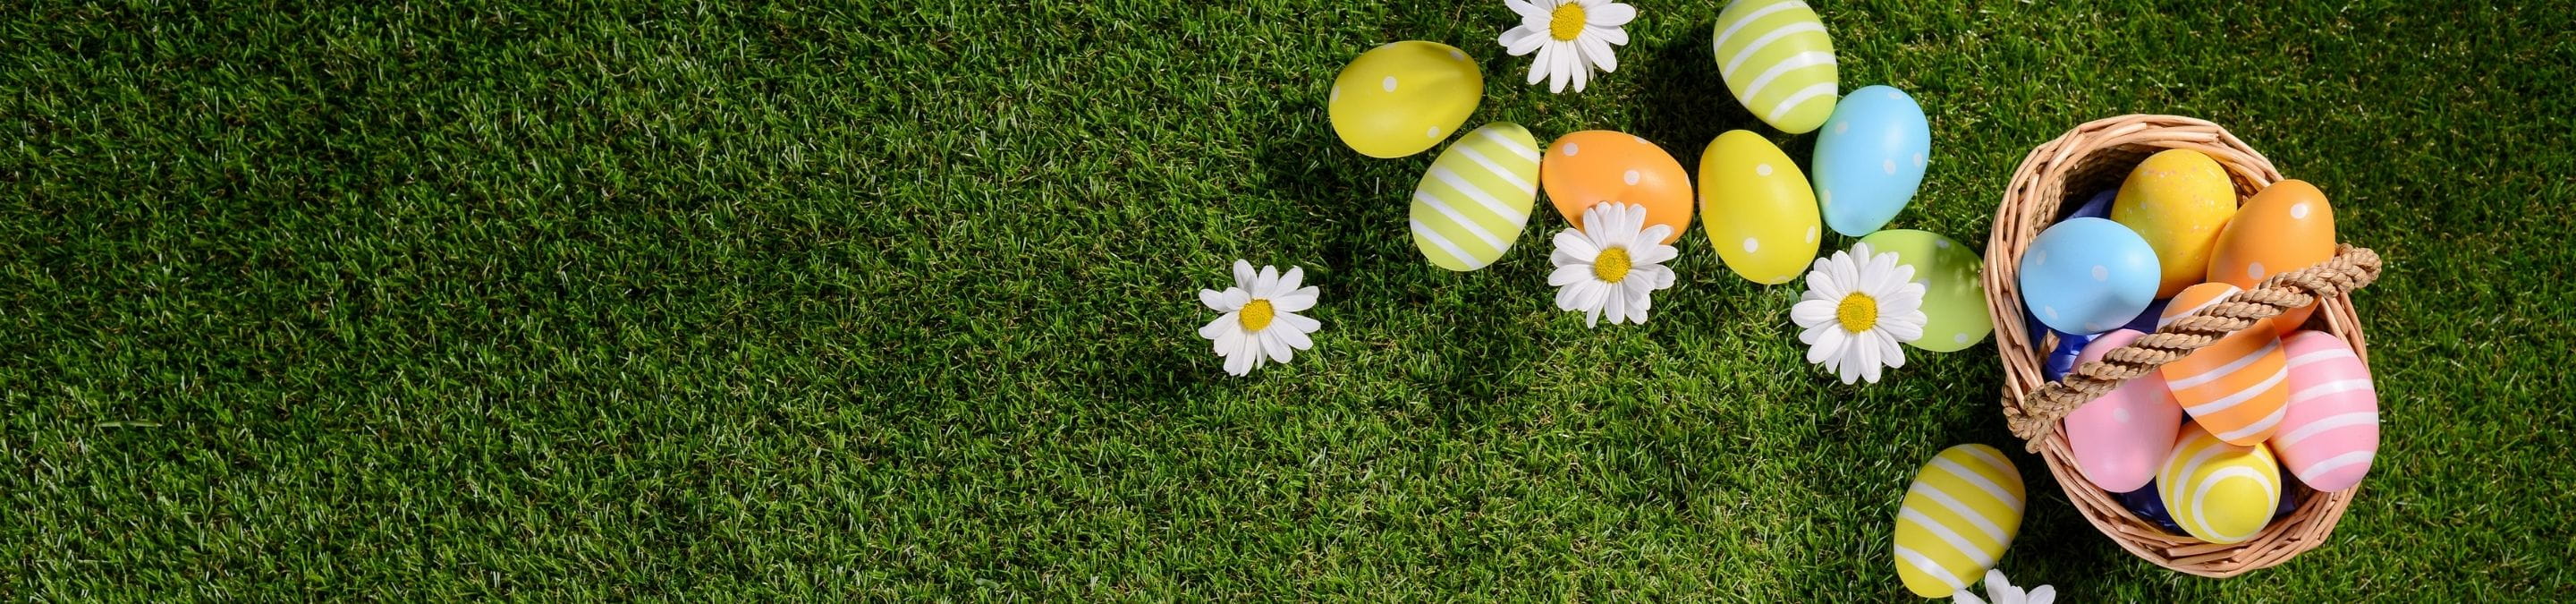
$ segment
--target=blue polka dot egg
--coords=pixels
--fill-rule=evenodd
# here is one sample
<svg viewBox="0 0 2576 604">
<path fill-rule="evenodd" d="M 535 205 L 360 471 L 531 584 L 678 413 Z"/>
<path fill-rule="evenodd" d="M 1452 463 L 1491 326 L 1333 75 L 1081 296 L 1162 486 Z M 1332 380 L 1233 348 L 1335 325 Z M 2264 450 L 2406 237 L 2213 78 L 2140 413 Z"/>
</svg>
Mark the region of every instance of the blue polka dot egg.
<svg viewBox="0 0 2576 604">
<path fill-rule="evenodd" d="M 2157 257 L 2144 238 L 2119 223 L 2099 218 L 2073 218 L 2047 228 L 2023 254 L 2019 270 L 2019 287 L 2029 313 L 2051 329 L 2070 334 L 2096 334 L 2115 329 L 2129 322 L 2153 301 L 2162 273 Z"/>
</svg>

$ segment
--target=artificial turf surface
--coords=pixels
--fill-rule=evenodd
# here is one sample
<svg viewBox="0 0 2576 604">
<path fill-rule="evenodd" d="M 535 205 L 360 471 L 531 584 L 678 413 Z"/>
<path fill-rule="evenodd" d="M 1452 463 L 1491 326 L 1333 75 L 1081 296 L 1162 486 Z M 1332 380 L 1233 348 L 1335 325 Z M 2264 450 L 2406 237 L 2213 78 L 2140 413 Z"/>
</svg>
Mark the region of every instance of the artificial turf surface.
<svg viewBox="0 0 2576 604">
<path fill-rule="evenodd" d="M 1694 228 L 1649 325 L 1593 328 L 1551 306 L 1544 235 L 1562 224 L 1545 211 L 1498 266 L 1465 275 L 1429 266 L 1406 239 L 1405 197 L 1431 156 L 1369 160 L 1335 142 L 1322 107 L 1338 66 L 1372 45 L 1412 38 L 1457 44 L 1485 68 L 1487 97 L 1468 125 L 1509 119 L 1548 137 L 1587 128 L 1631 131 L 1690 164 L 1718 132 L 1752 127 L 1803 159 L 1812 141 L 1763 128 L 1725 94 L 1707 45 L 1718 2 L 1642 2 L 1619 68 L 1581 94 L 1547 95 L 1491 40 L 1514 19 L 1500 2 L 1148 2 L 704 3 L 26 3 L 0 13 L 0 456 L 0 579 L 9 599 L 573 598 L 1190 599 L 1906 600 L 1888 552 L 1896 506 L 1916 465 L 1954 443 L 2010 449 L 2033 496 L 2019 540 L 2000 564 L 2020 583 L 2055 583 L 2066 601 L 2576 599 L 2576 414 L 2569 403 L 2572 194 L 2576 8 L 2560 1 L 2480 8 L 2420 2 L 2147 4 L 1816 2 L 1834 36 L 1845 90 L 1882 82 L 1909 90 L 1931 115 L 1935 154 L 1923 191 L 1891 227 L 1931 229 L 1982 247 L 2001 187 L 2026 150 L 2090 118 L 2148 111 L 2210 117 L 2335 198 L 2342 236 L 2390 258 L 2384 280 L 2358 295 L 2387 425 L 2380 460 L 2330 544 L 2276 568 L 2221 582 L 2166 572 L 2129 557 L 2093 530 L 2002 426 L 1994 345 L 1916 357 L 1878 386 L 1844 386 L 1805 362 L 1786 313 L 1799 292 L 1733 278 Z M 1211 318 L 1193 292 L 1225 285 L 1233 259 L 1302 267 L 1323 293 L 1316 349 L 1245 378 L 1227 378 L 1194 329 Z"/>
</svg>

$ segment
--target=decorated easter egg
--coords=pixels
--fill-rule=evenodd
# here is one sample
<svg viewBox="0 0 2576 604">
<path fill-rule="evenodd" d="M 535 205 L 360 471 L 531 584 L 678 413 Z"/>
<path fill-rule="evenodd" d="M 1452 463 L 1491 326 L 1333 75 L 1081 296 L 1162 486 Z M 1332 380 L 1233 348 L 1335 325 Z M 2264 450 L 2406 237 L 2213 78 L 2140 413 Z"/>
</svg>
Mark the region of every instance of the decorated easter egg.
<svg viewBox="0 0 2576 604">
<path fill-rule="evenodd" d="M 1536 197 L 1540 155 L 1535 140 L 1525 128 L 1511 123 L 1499 122 L 1480 127 L 1448 147 L 1430 167 L 1413 192 L 1410 208 L 1410 228 L 1415 245 L 1433 264 L 1455 271 L 1473 271 L 1491 264 L 1513 245 L 1523 230 Z"/>
<path fill-rule="evenodd" d="M 2330 259 L 2335 251 L 2336 238 L 2333 214 L 2327 199 L 2315 186 L 2301 180 L 2285 180 L 2266 187 L 2243 204 L 2219 234 L 2205 275 L 2208 282 L 2221 282 L 2250 289 L 2275 274 L 2302 269 Z M 2317 306 L 2313 304 L 2286 312 L 2272 322 L 2283 335 L 2304 325 Z"/>
<path fill-rule="evenodd" d="M 2183 415 L 2160 376 L 2152 373 L 2122 383 L 2120 387 L 2070 412 L 2064 419 L 2065 434 L 2079 472 L 2096 486 L 2110 492 L 2134 491 L 2149 483 L 2167 459 Z M 2085 347 L 2078 363 L 2099 361 L 2110 350 L 2128 345 L 2145 334 L 2123 329 L 2104 334 Z"/>
<path fill-rule="evenodd" d="M 2131 513 L 2171 534 L 2181 535 L 2185 533 L 2164 507 L 2155 482 L 2151 481 L 2145 487 L 2132 491 L 2119 493 L 2115 496 Z"/>
<path fill-rule="evenodd" d="M 1978 580 L 1992 567 L 2017 534 L 2024 507 L 2024 485 L 2014 465 L 1997 448 L 1969 443 L 1943 450 L 1917 472 L 1901 505 L 1894 533 L 1894 560 L 1901 580 L 1913 593 L 1926 597 L 1943 597 Z"/>
<path fill-rule="evenodd" d="M 1736 0 L 1721 11 L 1714 26 L 1713 45 L 1721 76 L 1735 97 L 1754 115 L 1778 129 L 1793 134 L 1814 130 L 1832 114 L 1838 93 L 1837 65 L 1829 36 L 1818 15 L 1800 0 Z"/>
<path fill-rule="evenodd" d="M 1949 352 L 1962 349 L 1982 341 L 1994 328 L 1986 307 L 1981 278 L 1982 258 L 1964 245 L 1940 234 L 1918 230 L 1897 229 L 1874 232 L 1860 239 L 1875 251 L 1896 253 L 1900 264 L 1914 267 L 1914 281 L 1927 286 L 1921 308 L 1927 319 L 1922 338 L 1907 344 L 1915 348 L 1933 352 Z"/>
<path fill-rule="evenodd" d="M 2117 189 L 2101 191 L 2071 212 L 2066 218 L 2109 218 L 2111 204 L 2116 197 Z"/>
<path fill-rule="evenodd" d="M 1733 272 L 1759 284 L 1785 283 L 1801 275 L 1816 255 L 1821 228 L 1812 189 L 1800 169 L 1788 156 L 1766 139 L 1750 131 L 1736 130 L 1719 135 L 1705 150 L 1700 160 L 1698 186 L 1704 227 L 1720 257 Z"/>
<path fill-rule="evenodd" d="M 1929 125 L 1920 106 L 1908 95 L 1892 87 L 1880 85 L 1858 89 L 1837 104 L 1816 143 L 1813 167 L 1816 178 L 1817 195 L 1825 222 L 1837 232 L 1854 238 L 1880 229 L 1912 199 L 1925 173 L 1930 145 Z"/>
<path fill-rule="evenodd" d="M 2022 256 L 2018 284 L 2029 311 L 2048 327 L 2062 332 L 2091 334 L 2109 331 L 2131 320 L 2154 299 L 2160 271 L 2158 259 L 2146 241 L 2123 225 L 2099 218 L 2077 218 L 2063 221 L 2044 230 Z"/>
<path fill-rule="evenodd" d="M 1328 117 L 1341 142 L 1370 157 L 1390 158 L 1407 156 L 1425 151 L 1454 133 L 1480 103 L 1484 87 L 1479 67 L 1456 47 L 1425 41 L 1404 41 L 1379 46 L 1360 55 L 1341 70 L 1328 94 Z"/>
<path fill-rule="evenodd" d="M 2330 492 L 2352 488 L 2367 474 L 2379 443 L 2378 401 L 2368 367 L 2343 339 L 2319 331 L 2299 331 L 2285 339 L 2290 400 L 2279 430 L 2270 443 L 2288 470 L 2313 489 Z"/>
<path fill-rule="evenodd" d="M 2135 167 L 2123 182 L 2111 211 L 2112 219 L 2131 228 L 2148 242 L 2161 262 L 2162 276 L 2156 295 L 2169 296 L 2192 284 L 2202 283 L 2211 254 L 2222 228 L 2237 211 L 2236 198 L 2227 171 L 2207 155 L 2193 150 L 2173 149 L 2156 153 Z"/>
<path fill-rule="evenodd" d="M 2082 354 L 2083 349 L 2100 336 L 2096 334 L 2069 334 L 2052 330 L 2046 330 L 2048 334 L 2053 334 L 2058 338 L 2050 353 L 2043 361 L 2043 373 L 2051 381 L 2055 381 L 2074 371 Z"/>
<path fill-rule="evenodd" d="M 1579 229 L 1584 211 L 1601 202 L 1616 201 L 1647 208 L 1647 226 L 1659 224 L 1672 227 L 1662 243 L 1670 244 L 1679 239 L 1688 227 L 1693 211 L 1693 185 L 1677 160 L 1659 147 L 1639 137 L 1619 132 L 1595 130 L 1571 133 L 1554 141 L 1542 156 L 1540 182 L 1553 206 Z"/>
<path fill-rule="evenodd" d="M 2215 437 L 2197 422 L 2183 425 L 2167 461 L 2155 479 L 2163 505 L 2187 535 L 2214 543 L 2237 543 L 2252 538 L 2270 522 L 2284 491 L 2277 462 L 2268 447 L 2259 442 L 2248 445 L 2231 444 Z"/>
<path fill-rule="evenodd" d="M 2193 419 L 2223 441 L 2241 445 L 2257 444 L 2273 435 L 2282 420 L 2290 392 L 2286 382 L 2286 358 L 2279 339 L 2267 326 L 2236 331 L 2159 369 L 2175 399 Z M 2223 282 L 2195 285 L 2181 291 L 2170 302 L 2159 327 L 2220 302 L 2241 290 Z"/>
</svg>

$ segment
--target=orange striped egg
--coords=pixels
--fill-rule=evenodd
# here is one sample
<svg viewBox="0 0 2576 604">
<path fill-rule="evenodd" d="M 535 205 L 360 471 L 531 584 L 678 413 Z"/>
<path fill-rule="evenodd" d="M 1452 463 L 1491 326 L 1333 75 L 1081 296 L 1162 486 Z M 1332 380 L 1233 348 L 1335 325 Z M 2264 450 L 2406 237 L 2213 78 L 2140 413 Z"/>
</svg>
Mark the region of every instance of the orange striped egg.
<svg viewBox="0 0 2576 604">
<path fill-rule="evenodd" d="M 2278 463 L 2265 444 L 2237 445 L 2220 441 L 2196 422 L 2182 427 L 2169 459 L 2157 477 L 2158 495 L 2175 522 L 2190 536 L 2214 543 L 2238 543 L 2255 537 L 2268 524 L 2278 506 L 2283 490 Z"/>
<path fill-rule="evenodd" d="M 2290 393 L 2286 383 L 2286 358 L 2278 337 L 2265 326 L 2235 332 L 2160 369 L 2176 401 L 2196 421 L 2221 440 L 2236 445 L 2255 445 L 2272 436 L 2281 421 Z M 2225 283 L 2206 283 L 2182 289 L 2171 301 L 2157 324 L 2160 328 L 2201 309 L 2215 304 L 2241 290 Z"/>
<path fill-rule="evenodd" d="M 2301 269 L 2325 261 L 2333 255 L 2336 243 L 2332 210 L 2324 194 L 2308 182 L 2287 179 L 2267 187 L 2248 200 L 2220 232 L 2207 269 L 2207 281 L 2250 288 L 2279 273 Z M 2313 304 L 2286 312 L 2274 321 L 2275 332 L 2284 335 L 2304 325 L 2317 306 Z"/>
<path fill-rule="evenodd" d="M 2357 485 L 2368 471 L 2380 441 L 2378 402 L 2368 367 L 2344 340 L 2323 332 L 2301 330 L 2285 339 L 2291 396 L 2279 433 L 2270 443 L 2286 467 L 2303 482 L 2320 491 L 2341 491 Z"/>
</svg>

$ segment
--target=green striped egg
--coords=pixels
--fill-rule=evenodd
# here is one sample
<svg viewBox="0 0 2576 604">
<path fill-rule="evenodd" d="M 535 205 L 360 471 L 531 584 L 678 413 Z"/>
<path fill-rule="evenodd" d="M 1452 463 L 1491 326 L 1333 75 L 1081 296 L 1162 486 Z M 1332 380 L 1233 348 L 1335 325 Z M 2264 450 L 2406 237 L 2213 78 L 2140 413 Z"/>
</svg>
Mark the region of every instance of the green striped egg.
<svg viewBox="0 0 2576 604">
<path fill-rule="evenodd" d="M 1540 153 L 1532 133 L 1515 123 L 1497 122 L 1473 130 L 1442 152 L 1419 182 L 1410 201 L 1410 228 L 1415 244 L 1433 264 L 1456 272 L 1481 269 L 1501 257 L 1522 233 L 1535 199 L 1540 167 Z"/>
<path fill-rule="evenodd" d="M 1829 36 L 1818 15 L 1800 0 L 1735 0 L 1717 16 L 1713 46 L 1722 77 L 1733 94 L 1751 113 L 1783 132 L 1797 134 L 1815 130 L 1831 116 L 1838 94 L 1838 69 Z"/>
<path fill-rule="evenodd" d="M 1978 582 L 2004 552 L 2017 533 L 2024 508 L 2024 485 L 2014 465 L 1997 448 L 1969 443 L 1945 449 L 1919 470 L 1904 498 L 1894 532 L 1894 561 L 1900 578 L 1911 592 L 1927 598 L 1947 598 L 1956 590 Z"/>
</svg>

